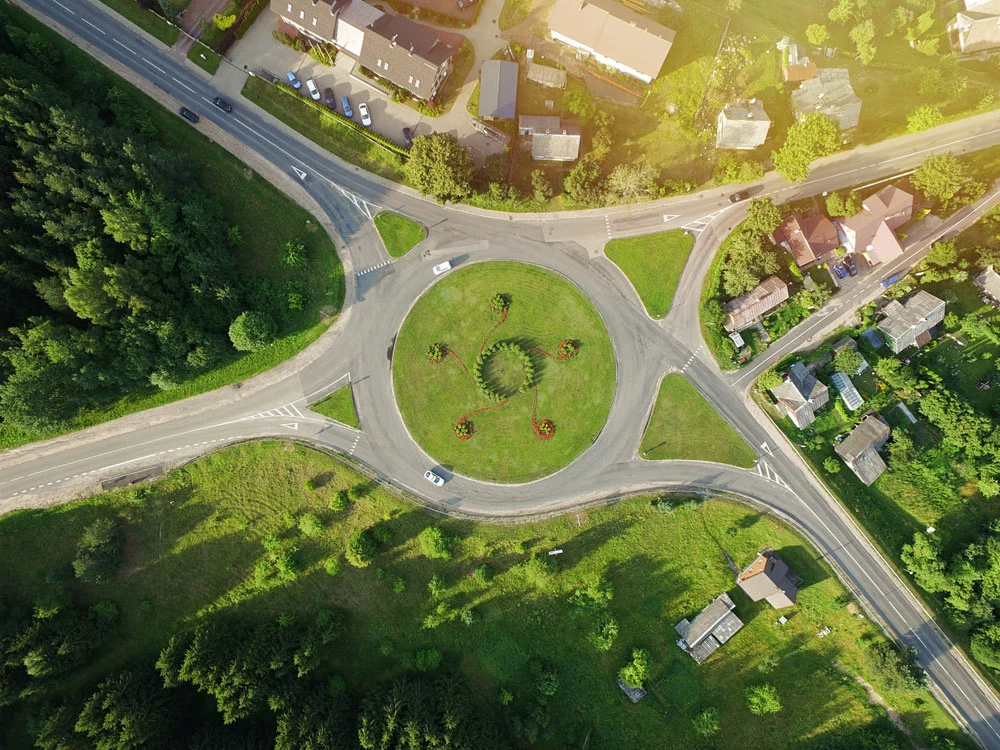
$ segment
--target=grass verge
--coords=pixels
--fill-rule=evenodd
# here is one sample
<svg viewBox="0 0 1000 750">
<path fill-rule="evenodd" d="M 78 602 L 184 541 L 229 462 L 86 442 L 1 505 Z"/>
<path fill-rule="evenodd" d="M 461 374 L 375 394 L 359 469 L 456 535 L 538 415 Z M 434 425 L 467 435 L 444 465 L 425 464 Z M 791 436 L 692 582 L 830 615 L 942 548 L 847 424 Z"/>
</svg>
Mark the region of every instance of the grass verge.
<svg viewBox="0 0 1000 750">
<path fill-rule="evenodd" d="M 284 615 L 310 621 L 318 609 L 336 607 L 348 613 L 344 639 L 320 654 L 319 674 L 341 674 L 353 695 L 410 673 L 417 650 L 437 648 L 448 668 L 465 674 L 486 722 L 530 711 L 534 687 L 528 660 L 541 657 L 553 664 L 561 686 L 547 701 L 552 719 L 543 748 L 587 746 L 593 750 L 618 748 L 711 747 L 727 750 L 873 746 L 850 733 L 885 726 L 883 710 L 870 705 L 862 688 L 833 668 L 834 660 L 867 680 L 908 725 L 916 742 L 933 748 L 943 736 L 972 747 L 926 689 L 892 689 L 873 667 L 865 644 L 881 637 L 809 544 L 773 518 L 725 501 L 652 503 L 645 497 L 528 525 L 478 524 L 430 515 L 369 482 L 348 466 L 309 449 L 272 442 L 234 447 L 198 461 L 153 484 L 142 500 L 131 490 L 106 493 L 59 508 L 19 511 L 0 518 L 0 592 L 8 602 L 31 602 L 54 587 L 46 578 L 69 567 L 81 530 L 100 516 L 120 516 L 126 532 L 125 564 L 107 585 L 63 581 L 79 605 L 110 599 L 121 609 L 120 629 L 96 661 L 47 686 L 37 700 L 80 700 L 109 672 L 130 665 L 151 665 L 171 635 L 221 611 L 252 623 Z M 739 565 L 746 565 L 763 546 L 773 546 L 804 581 L 784 626 L 765 602 L 754 603 L 733 586 L 733 577 L 716 539 Z M 676 647 L 672 625 L 683 617 L 690 618 L 722 591 L 730 591 L 745 626 L 701 667 Z M 299 574 L 285 585 L 254 589 L 254 565 L 266 554 L 262 542 L 274 534 L 294 545 Z M 381 521 L 392 536 L 370 568 L 357 569 L 342 561 L 344 541 L 357 531 Z M 613 680 L 635 646 L 648 650 L 650 667 L 646 698 L 636 705 L 627 703 Z M 770 717 L 752 717 L 745 704 L 744 689 L 764 682 L 776 687 L 783 709 Z M 13 705 L 0 726 L 0 739 L 9 747 L 29 747 L 26 728 L 33 705 Z M 432 524 L 459 538 L 446 561 L 423 557 L 417 535 Z M 570 602 L 574 592 L 601 576 L 613 585 L 613 596 L 603 609 L 589 611 Z M 599 651 L 587 640 L 601 616 L 613 617 L 619 633 L 607 651 Z M 695 733 L 692 719 L 707 708 L 716 708 L 721 730 L 708 744 Z M 470 625 L 451 617 L 435 628 L 421 627 L 440 602 L 448 612 L 473 611 Z M 339 490 L 352 490 L 357 498 L 346 511 L 329 511 L 326 506 Z M 296 522 L 307 512 L 323 522 L 319 536 L 300 534 Z M 426 585 L 434 574 L 444 581 L 440 599 L 429 598 Z M 515 696 L 509 709 L 496 705 L 501 687 Z M 330 560 L 341 560 L 336 576 L 323 571 Z M 555 546 L 565 551 L 556 561 L 544 554 Z M 816 638 L 819 626 L 830 626 L 830 636 Z M 910 747 L 902 735 L 893 747 Z M 490 576 L 472 576 L 483 565 Z"/>
<path fill-rule="evenodd" d="M 100 0 L 126 19 L 168 46 L 173 46 L 179 38 L 179 30 L 168 22 L 162 17 L 153 12 L 142 7 L 133 0 Z"/>
<path fill-rule="evenodd" d="M 348 384 L 309 407 L 313 411 L 329 418 L 356 429 L 360 429 L 360 423 L 354 403 L 351 385 Z"/>
<path fill-rule="evenodd" d="M 213 50 L 202 45 L 196 44 L 187 52 L 187 58 L 191 61 L 210 74 L 214 76 L 217 71 L 221 61 L 220 55 Z"/>
<path fill-rule="evenodd" d="M 421 224 L 395 213 L 387 211 L 382 211 L 375 215 L 373 220 L 376 228 L 389 255 L 394 258 L 401 257 L 427 236 L 426 230 Z"/>
<path fill-rule="evenodd" d="M 757 457 L 749 446 L 684 376 L 674 373 L 664 377 L 648 424 L 640 445 L 640 457 L 651 460 L 701 460 L 725 463 L 745 468 L 753 467 Z"/>
<path fill-rule="evenodd" d="M 633 238 L 612 240 L 605 246 L 605 253 L 625 274 L 636 290 L 648 313 L 653 319 L 661 319 L 667 314 L 681 275 L 695 241 L 688 233 L 681 230 L 673 230 L 666 232 Z"/>
</svg>

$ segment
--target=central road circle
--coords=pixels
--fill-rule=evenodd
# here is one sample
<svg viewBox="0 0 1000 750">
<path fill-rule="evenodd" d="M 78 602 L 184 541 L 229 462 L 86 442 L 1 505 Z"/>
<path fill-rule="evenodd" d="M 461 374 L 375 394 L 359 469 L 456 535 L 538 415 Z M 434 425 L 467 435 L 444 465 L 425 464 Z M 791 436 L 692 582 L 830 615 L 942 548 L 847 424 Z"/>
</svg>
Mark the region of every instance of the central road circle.
<svg viewBox="0 0 1000 750">
<path fill-rule="evenodd" d="M 568 465 L 596 439 L 608 416 L 615 389 L 615 358 L 606 326 L 587 296 L 564 277 L 535 265 L 511 262 L 488 262 L 465 266 L 443 277 L 417 300 L 400 329 L 393 351 L 393 384 L 398 407 L 411 437 L 444 468 L 469 477 L 498 482 L 525 482 L 548 475 Z"/>
</svg>

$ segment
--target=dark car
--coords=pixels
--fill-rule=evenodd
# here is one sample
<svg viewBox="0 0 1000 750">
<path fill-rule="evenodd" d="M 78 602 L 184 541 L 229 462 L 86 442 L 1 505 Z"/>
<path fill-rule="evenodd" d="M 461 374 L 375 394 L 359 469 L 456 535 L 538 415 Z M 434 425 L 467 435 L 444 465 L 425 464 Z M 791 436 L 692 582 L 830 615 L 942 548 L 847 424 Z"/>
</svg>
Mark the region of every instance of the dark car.
<svg viewBox="0 0 1000 750">
<path fill-rule="evenodd" d="M 402 132 L 403 132 L 404 143 L 407 149 L 412 148 L 413 144 L 413 133 L 412 129 L 408 127 L 404 127 Z"/>
<path fill-rule="evenodd" d="M 749 191 L 739 191 L 729 196 L 729 201 L 732 203 L 736 203 L 745 200 L 749 195 Z"/>
<path fill-rule="evenodd" d="M 852 255 L 848 253 L 844 258 L 843 262 L 847 269 L 849 274 L 853 277 L 857 275 L 858 271 L 857 265 Z"/>
<path fill-rule="evenodd" d="M 233 107 L 229 102 L 222 98 L 217 96 L 213 98 L 212 103 L 217 107 L 223 111 L 227 113 L 231 113 L 233 111 Z"/>
<path fill-rule="evenodd" d="M 200 118 L 196 113 L 189 109 L 185 107 L 181 107 L 179 111 L 180 115 L 186 119 L 193 124 L 198 122 Z"/>
<path fill-rule="evenodd" d="M 323 92 L 324 98 L 324 103 L 330 110 L 336 111 L 336 103 L 334 93 L 331 88 L 324 88 Z"/>
<path fill-rule="evenodd" d="M 838 278 L 843 279 L 848 275 L 847 270 L 842 263 L 837 263 L 832 266 L 834 271 Z"/>
</svg>

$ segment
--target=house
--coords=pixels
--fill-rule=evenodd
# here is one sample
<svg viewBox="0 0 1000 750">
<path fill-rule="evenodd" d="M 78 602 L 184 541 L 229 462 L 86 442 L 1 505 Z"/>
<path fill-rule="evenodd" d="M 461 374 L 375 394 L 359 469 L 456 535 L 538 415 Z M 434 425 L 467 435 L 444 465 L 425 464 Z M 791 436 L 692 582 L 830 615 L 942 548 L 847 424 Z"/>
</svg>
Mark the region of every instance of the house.
<svg viewBox="0 0 1000 750">
<path fill-rule="evenodd" d="M 848 251 L 863 254 L 871 265 L 889 262 L 901 256 L 904 250 L 894 231 L 912 218 L 914 199 L 912 195 L 892 185 L 888 185 L 864 200 L 861 211 L 854 216 L 836 222 L 839 236 Z"/>
<path fill-rule="evenodd" d="M 963 54 L 968 54 L 1000 48 L 1000 0 L 965 0 L 965 11 L 960 11 L 948 25 L 947 30 L 952 48 Z"/>
<path fill-rule="evenodd" d="M 771 235 L 773 243 L 786 249 L 793 257 L 797 265 L 801 268 L 823 258 L 838 248 L 841 244 L 835 225 L 828 218 L 816 211 L 788 215 Z"/>
<path fill-rule="evenodd" d="M 363 66 L 381 78 L 405 90 L 417 98 L 429 100 L 436 96 L 452 70 L 454 56 L 464 41 L 464 37 L 458 34 L 444 32 L 423 25 L 403 15 L 382 15 L 366 28 L 364 41 L 359 59 Z"/>
<path fill-rule="evenodd" d="M 736 580 L 737 585 L 754 601 L 766 600 L 773 608 L 778 609 L 795 605 L 797 593 L 801 580 L 772 548 L 766 547 L 748 566 L 741 571 Z"/>
<path fill-rule="evenodd" d="M 518 134 L 530 144 L 532 160 L 553 161 L 572 161 L 578 158 L 581 140 L 581 129 L 577 125 L 562 121 L 556 116 L 527 116 L 523 115 L 518 118 Z"/>
<path fill-rule="evenodd" d="M 846 407 L 852 411 L 856 410 L 863 405 L 864 400 L 846 373 L 838 370 L 832 373 L 831 377 L 831 381 L 837 389 Z"/>
<path fill-rule="evenodd" d="M 675 31 L 659 24 L 645 16 L 613 0 L 556 0 L 549 22 L 549 27 L 552 38 L 591 56 L 598 62 L 649 84 L 658 76 L 675 38 Z"/>
<path fill-rule="evenodd" d="M 802 82 L 792 94 L 794 108 L 798 117 L 817 112 L 827 115 L 836 121 L 841 130 L 847 130 L 857 126 L 860 114 L 861 100 L 854 92 L 851 86 L 848 69 L 825 68 L 819 70 L 816 77 Z"/>
<path fill-rule="evenodd" d="M 503 119 L 513 119 L 515 115 L 519 65 L 515 63 L 502 60 L 487 60 L 482 63 L 480 77 L 480 89 L 478 107 L 478 113 L 480 117 Z"/>
<path fill-rule="evenodd" d="M 775 45 L 782 54 L 782 74 L 784 82 L 795 83 L 816 78 L 818 71 L 816 64 L 802 53 L 801 47 L 786 36 Z"/>
<path fill-rule="evenodd" d="M 750 150 L 757 148 L 765 142 L 771 122 L 758 98 L 749 101 L 732 103 L 723 107 L 717 119 L 717 130 L 716 147 L 721 149 Z"/>
<path fill-rule="evenodd" d="M 882 316 L 876 326 L 885 338 L 891 350 L 897 354 L 911 346 L 921 347 L 930 341 L 932 328 L 943 321 L 945 313 L 946 303 L 942 300 L 921 289 L 903 302 L 891 300 L 882 311 Z"/>
<path fill-rule="evenodd" d="M 783 416 L 787 416 L 799 429 L 803 429 L 814 421 L 816 411 L 829 402 L 829 389 L 821 382 L 800 362 L 795 362 L 790 368 L 783 382 L 770 390 L 776 401 L 777 409 Z"/>
<path fill-rule="evenodd" d="M 1000 275 L 995 271 L 993 266 L 989 265 L 976 276 L 973 281 L 980 289 L 985 297 L 989 298 L 995 304 L 1000 304 Z"/>
<path fill-rule="evenodd" d="M 567 84 L 567 71 L 561 68 L 557 68 L 547 64 L 539 63 L 534 61 L 534 51 L 529 49 L 526 54 L 528 60 L 526 74 L 526 78 L 530 81 L 550 88 L 565 89 Z"/>
<path fill-rule="evenodd" d="M 788 285 L 775 275 L 764 280 L 752 290 L 726 303 L 727 313 L 724 323 L 725 330 L 729 332 L 741 331 L 757 322 L 766 314 L 789 298 Z"/>
<path fill-rule="evenodd" d="M 674 627 L 680 638 L 677 643 L 680 648 L 690 654 L 698 664 L 702 663 L 724 643 L 743 627 L 743 623 L 734 613 L 735 605 L 727 593 L 723 593 L 715 599 L 690 622 L 684 618 Z"/>
<path fill-rule="evenodd" d="M 891 432 L 888 424 L 873 413 L 865 416 L 846 438 L 834 448 L 836 452 L 846 464 L 865 485 L 871 485 L 887 468 L 878 451 L 887 441 Z"/>
<path fill-rule="evenodd" d="M 282 22 L 293 30 L 315 41 L 334 44 L 337 48 L 355 59 L 360 58 L 366 28 L 385 14 L 362 0 L 271 0 L 270 9 L 280 16 Z"/>
</svg>

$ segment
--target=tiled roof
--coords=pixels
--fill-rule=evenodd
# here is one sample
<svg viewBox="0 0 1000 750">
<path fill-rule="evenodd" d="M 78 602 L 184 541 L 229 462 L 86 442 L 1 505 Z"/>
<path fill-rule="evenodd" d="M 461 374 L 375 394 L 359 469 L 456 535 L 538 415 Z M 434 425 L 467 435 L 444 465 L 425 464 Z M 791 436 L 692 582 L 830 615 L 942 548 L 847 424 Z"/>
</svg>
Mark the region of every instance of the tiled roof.
<svg viewBox="0 0 1000 750">
<path fill-rule="evenodd" d="M 750 325 L 760 317 L 776 307 L 788 298 L 788 285 L 777 276 L 770 276 L 752 290 L 732 300 L 727 303 L 727 316 L 724 326 L 727 331 L 739 331 Z"/>
<path fill-rule="evenodd" d="M 804 81 L 792 94 L 795 108 L 799 114 L 803 115 L 820 112 L 834 119 L 842 130 L 850 129 L 857 126 L 860 117 L 861 99 L 856 95 L 851 86 L 848 69 L 824 68 L 819 70 L 817 77 Z"/>
</svg>

